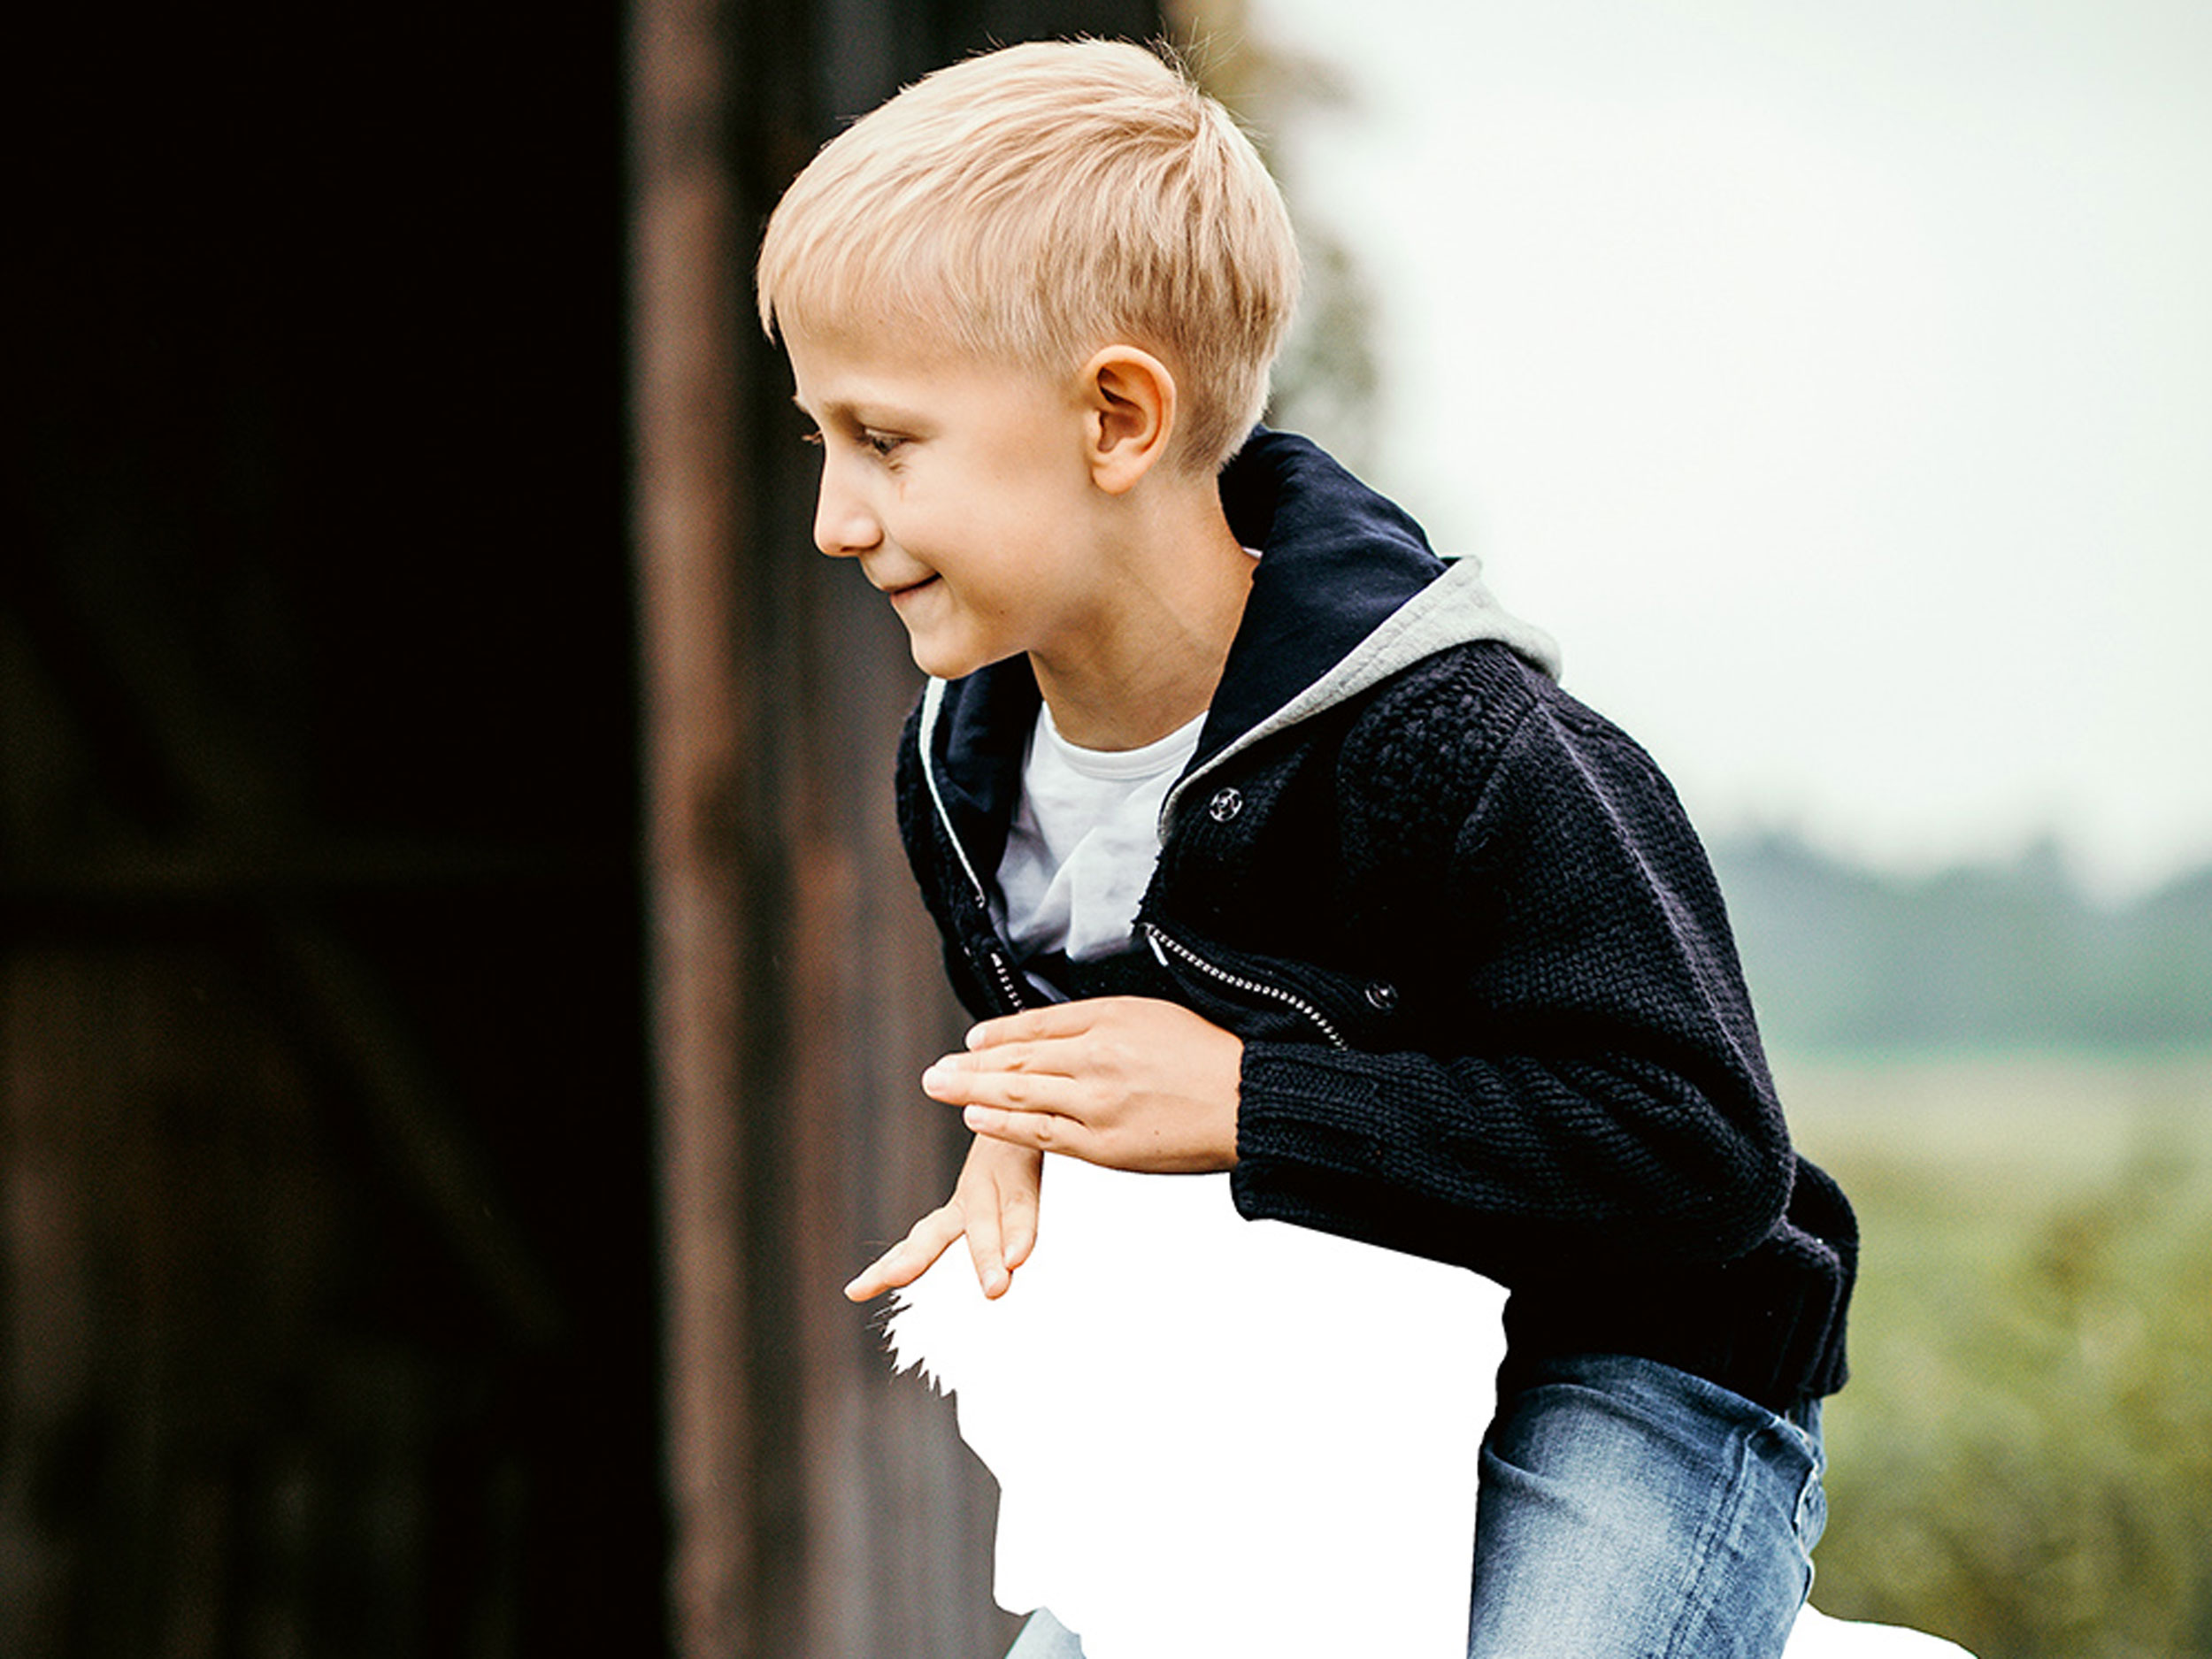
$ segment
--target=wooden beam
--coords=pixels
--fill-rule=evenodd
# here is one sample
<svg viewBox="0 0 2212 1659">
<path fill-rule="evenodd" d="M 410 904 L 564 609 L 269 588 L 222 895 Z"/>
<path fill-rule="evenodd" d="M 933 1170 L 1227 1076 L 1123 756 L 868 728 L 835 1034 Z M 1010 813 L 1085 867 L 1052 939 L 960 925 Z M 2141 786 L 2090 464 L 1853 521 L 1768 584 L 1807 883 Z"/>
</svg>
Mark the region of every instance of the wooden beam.
<svg viewBox="0 0 2212 1659">
<path fill-rule="evenodd" d="M 758 909 L 738 848 L 758 834 L 745 823 L 744 769 L 757 736 L 752 680 L 741 657 L 734 588 L 742 523 L 753 509 L 739 350 L 741 211 L 726 144 L 730 69 L 717 0 L 638 0 L 629 20 L 634 546 L 639 621 L 648 972 L 662 1223 L 665 1465 L 672 1513 L 670 1578 L 672 1645 L 680 1656 L 760 1655 L 749 1569 L 758 1550 L 750 1284 L 741 1203 L 752 1161 L 741 1102 L 744 1051 L 753 1018 L 743 972 L 742 919 Z"/>
</svg>

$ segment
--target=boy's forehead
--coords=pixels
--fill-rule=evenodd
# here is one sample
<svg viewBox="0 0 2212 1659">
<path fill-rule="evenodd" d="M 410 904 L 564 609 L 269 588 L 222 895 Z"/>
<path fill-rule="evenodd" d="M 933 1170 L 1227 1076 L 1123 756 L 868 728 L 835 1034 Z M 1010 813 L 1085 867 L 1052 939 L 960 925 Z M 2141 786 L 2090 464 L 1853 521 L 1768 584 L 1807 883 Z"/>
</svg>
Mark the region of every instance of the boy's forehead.
<svg viewBox="0 0 2212 1659">
<path fill-rule="evenodd" d="M 825 412 L 814 404 L 846 406 L 891 396 L 946 366 L 941 355 L 926 350 L 925 342 L 903 342 L 895 333 L 879 329 L 821 331 L 802 326 L 784 329 L 783 340 L 795 380 L 795 401 L 813 414 Z"/>
<path fill-rule="evenodd" d="M 959 310 L 949 302 L 909 292 L 870 295 L 833 291 L 807 296 L 804 303 L 792 303 L 779 311 L 776 326 L 787 345 L 796 339 L 853 362 L 953 357 L 959 352 L 963 332 Z"/>
<path fill-rule="evenodd" d="M 778 321 L 786 349 L 795 358 L 803 353 L 818 361 L 834 361 L 848 368 L 898 365 L 952 355 L 953 344 L 949 330 L 918 316 L 892 315 L 873 311 L 847 311 L 825 314 L 810 311 Z"/>
<path fill-rule="evenodd" d="M 1032 378 L 1033 368 L 976 353 L 941 331 L 922 325 L 867 323 L 821 327 L 810 321 L 785 326 L 780 332 L 795 379 L 795 402 L 815 417 L 834 410 L 884 405 L 902 406 L 926 401 L 931 387 L 985 378 L 998 381 Z"/>
</svg>

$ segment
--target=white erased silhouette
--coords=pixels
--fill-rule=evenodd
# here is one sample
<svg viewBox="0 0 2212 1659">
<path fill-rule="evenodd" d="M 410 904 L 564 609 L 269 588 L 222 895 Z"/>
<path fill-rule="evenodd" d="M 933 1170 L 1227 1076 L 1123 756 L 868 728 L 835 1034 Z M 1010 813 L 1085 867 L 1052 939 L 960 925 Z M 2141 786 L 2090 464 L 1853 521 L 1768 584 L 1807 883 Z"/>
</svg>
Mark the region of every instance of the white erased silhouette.
<svg viewBox="0 0 2212 1659">
<path fill-rule="evenodd" d="M 960 1432 L 1000 1485 L 994 1595 L 1015 1613 L 1043 1607 L 1081 1637 L 1087 1659 L 1190 1659 L 1241 1651 L 1289 1659 L 1385 1652 L 1398 1659 L 1460 1659 L 1463 1655 L 1479 1441 L 1493 1408 L 1493 1378 L 1503 1349 L 1501 1288 L 1465 1271 L 1234 1212 L 1226 1176 L 1140 1176 L 1048 1157 L 1039 1243 L 1004 1297 L 987 1302 L 960 1243 L 900 1297 L 887 1325 L 894 1358 L 954 1394 Z M 1792 1638 L 1787 1659 L 1962 1659 L 1964 1649 L 1916 1632 L 1828 1619 L 1808 1609 Z"/>
</svg>

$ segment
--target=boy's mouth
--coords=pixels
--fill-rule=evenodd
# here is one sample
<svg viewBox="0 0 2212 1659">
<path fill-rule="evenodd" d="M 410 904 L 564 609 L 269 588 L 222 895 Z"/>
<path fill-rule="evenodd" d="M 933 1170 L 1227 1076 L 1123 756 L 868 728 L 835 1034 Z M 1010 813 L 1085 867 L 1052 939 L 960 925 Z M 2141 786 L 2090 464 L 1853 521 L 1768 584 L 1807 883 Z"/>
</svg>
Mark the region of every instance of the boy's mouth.
<svg viewBox="0 0 2212 1659">
<path fill-rule="evenodd" d="M 918 581 L 885 589 L 886 595 L 895 605 L 935 583 L 940 578 L 933 573 Z"/>
</svg>

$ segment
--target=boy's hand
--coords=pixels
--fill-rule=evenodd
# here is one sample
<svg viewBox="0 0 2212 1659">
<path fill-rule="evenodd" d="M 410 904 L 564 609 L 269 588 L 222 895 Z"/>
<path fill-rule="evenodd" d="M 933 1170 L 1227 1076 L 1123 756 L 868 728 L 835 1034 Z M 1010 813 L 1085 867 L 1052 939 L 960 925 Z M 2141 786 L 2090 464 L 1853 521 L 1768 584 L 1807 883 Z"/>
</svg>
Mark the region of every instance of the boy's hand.
<svg viewBox="0 0 2212 1659">
<path fill-rule="evenodd" d="M 1178 1004 L 1148 998 L 1108 997 L 1061 1003 L 984 1023 L 968 1033 L 966 1051 L 936 1061 L 923 1075 L 923 1090 L 939 1101 L 964 1107 L 964 1121 L 975 1133 L 1023 1148 L 1057 1152 L 1110 1167 L 1147 1172 L 1221 1171 L 1234 1166 L 1242 1042 L 1238 1037 Z"/>
<path fill-rule="evenodd" d="M 965 1234 L 979 1280 L 987 1298 L 1002 1295 L 1010 1284 L 1011 1272 L 1028 1258 L 1036 1240 L 1042 1155 L 1001 1141 L 979 1137 L 972 1146 L 950 1202 L 919 1219 L 903 1240 L 883 1255 L 844 1287 L 847 1297 L 859 1302 L 917 1280 L 955 1240 Z"/>
</svg>

